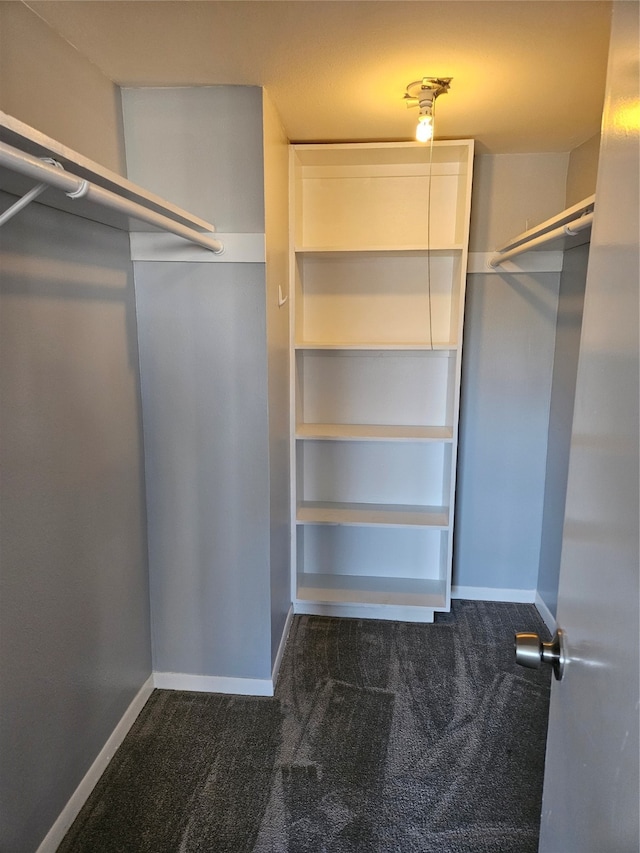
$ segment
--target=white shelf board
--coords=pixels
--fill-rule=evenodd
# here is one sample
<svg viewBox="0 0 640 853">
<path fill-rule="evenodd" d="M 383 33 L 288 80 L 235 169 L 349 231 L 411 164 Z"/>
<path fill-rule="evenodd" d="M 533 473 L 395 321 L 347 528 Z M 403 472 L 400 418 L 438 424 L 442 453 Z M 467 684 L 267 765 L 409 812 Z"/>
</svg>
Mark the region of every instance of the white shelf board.
<svg viewBox="0 0 640 853">
<path fill-rule="evenodd" d="M 457 345 L 452 342 L 436 342 L 432 344 L 425 342 L 351 342 L 306 341 L 295 343 L 295 350 L 339 350 L 380 351 L 457 351 Z"/>
<path fill-rule="evenodd" d="M 453 432 L 450 427 L 361 424 L 343 424 L 309 423 L 296 426 L 296 439 L 352 441 L 413 441 L 453 442 Z"/>
<path fill-rule="evenodd" d="M 448 508 L 439 506 L 398 505 L 359 503 L 325 502 L 305 501 L 298 505 L 296 520 L 298 524 L 326 524 L 360 526 L 426 527 L 434 529 L 447 529 L 449 522 Z"/>
<path fill-rule="evenodd" d="M 134 183 L 13 117 L 0 111 L 0 141 L 36 157 L 50 157 L 61 163 L 69 173 L 153 210 L 167 217 L 197 230 L 214 232 L 213 225 Z M 157 231 L 151 225 L 137 221 L 117 212 L 83 199 L 72 200 L 59 190 L 49 188 L 37 199 L 39 203 L 124 230 L 143 231 Z M 35 182 L 8 169 L 0 169 L 0 189 L 20 197 L 33 186 Z"/>
<path fill-rule="evenodd" d="M 297 576 L 297 598 L 302 601 L 334 603 L 415 606 L 433 608 L 441 608 L 445 606 L 446 597 L 445 582 L 440 580 L 353 575 L 339 575 L 320 573 L 302 573 Z"/>
<path fill-rule="evenodd" d="M 339 247 L 333 246 L 296 246 L 295 254 L 316 255 L 327 257 L 335 256 L 340 257 L 347 255 L 381 255 L 385 254 L 392 255 L 426 255 L 430 253 L 457 254 L 463 251 L 462 244 L 439 245 L 413 244 L 404 246 L 393 245 L 381 246 L 380 245 Z"/>
<path fill-rule="evenodd" d="M 464 163 L 473 156 L 474 141 L 469 138 L 459 140 L 439 140 L 432 148 L 416 141 L 402 142 L 313 143 L 296 143 L 292 145 L 299 163 L 303 167 L 346 165 L 360 166 L 367 165 L 404 163 L 409 164 L 421 163 L 425 164 L 456 163 Z"/>
</svg>

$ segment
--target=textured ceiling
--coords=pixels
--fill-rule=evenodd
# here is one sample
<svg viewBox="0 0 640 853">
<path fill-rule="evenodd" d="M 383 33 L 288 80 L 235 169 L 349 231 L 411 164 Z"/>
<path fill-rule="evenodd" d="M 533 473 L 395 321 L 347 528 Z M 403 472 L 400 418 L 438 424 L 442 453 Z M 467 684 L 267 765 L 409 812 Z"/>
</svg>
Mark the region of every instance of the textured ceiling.
<svg viewBox="0 0 640 853">
<path fill-rule="evenodd" d="M 498 153 L 569 151 L 599 130 L 608 50 L 610 3 L 594 0 L 443 0 L 436 2 L 393 0 L 254 0 L 159 2 L 152 0 L 101 2 L 30 2 L 26 4 L 116 83 L 125 86 L 248 84 L 267 87 L 291 141 L 403 140 L 413 137 L 416 112 L 407 109 L 402 100 L 406 85 L 425 76 L 453 76 L 450 92 L 437 100 L 436 137 L 475 137 L 482 150 Z"/>
</svg>

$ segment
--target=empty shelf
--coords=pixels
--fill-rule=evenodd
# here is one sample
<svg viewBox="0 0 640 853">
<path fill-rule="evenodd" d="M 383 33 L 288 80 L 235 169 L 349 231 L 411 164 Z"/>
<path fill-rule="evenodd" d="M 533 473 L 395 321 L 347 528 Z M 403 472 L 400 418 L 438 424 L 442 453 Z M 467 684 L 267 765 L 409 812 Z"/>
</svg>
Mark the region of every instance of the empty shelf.
<svg viewBox="0 0 640 853">
<path fill-rule="evenodd" d="M 437 506 L 395 505 L 359 503 L 317 502 L 307 501 L 300 504 L 297 511 L 297 522 L 301 524 L 332 524 L 366 526 L 427 527 L 441 529 L 447 529 L 449 522 L 448 508 Z"/>
<path fill-rule="evenodd" d="M 444 608 L 446 601 L 444 581 L 413 578 L 400 578 L 354 575 L 337 575 L 322 573 L 304 573 L 297 576 L 297 596 L 299 600 L 332 603 L 418 606 L 432 608 Z"/>
<path fill-rule="evenodd" d="M 318 423 L 316 424 L 300 424 L 296 429 L 296 437 L 300 439 L 355 441 L 435 441 L 452 442 L 453 434 L 451 427 L 390 425 L 364 424 L 330 424 Z"/>
</svg>

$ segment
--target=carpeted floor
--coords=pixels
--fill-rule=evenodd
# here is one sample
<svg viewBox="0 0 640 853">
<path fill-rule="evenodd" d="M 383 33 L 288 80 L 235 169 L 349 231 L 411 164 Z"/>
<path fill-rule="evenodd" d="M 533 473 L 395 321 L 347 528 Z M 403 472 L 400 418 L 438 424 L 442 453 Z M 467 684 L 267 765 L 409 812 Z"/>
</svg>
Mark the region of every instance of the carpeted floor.
<svg viewBox="0 0 640 853">
<path fill-rule="evenodd" d="M 450 614 L 439 615 L 433 625 L 296 616 L 282 664 L 276 697 L 268 699 L 179 692 L 155 691 L 60 847 L 58 853 L 394 853 L 535 853 L 537 849 L 550 679 L 549 671 L 524 670 L 514 664 L 513 633 L 522 629 L 548 634 L 532 605 L 456 601 Z"/>
</svg>

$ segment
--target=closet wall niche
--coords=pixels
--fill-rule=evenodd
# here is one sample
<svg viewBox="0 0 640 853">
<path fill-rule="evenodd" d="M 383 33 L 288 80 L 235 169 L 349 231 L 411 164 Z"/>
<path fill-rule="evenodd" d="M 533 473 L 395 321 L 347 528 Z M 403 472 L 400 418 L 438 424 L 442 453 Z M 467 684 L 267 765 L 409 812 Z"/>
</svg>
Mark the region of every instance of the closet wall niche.
<svg viewBox="0 0 640 853">
<path fill-rule="evenodd" d="M 294 145 L 290 149 L 291 296 L 293 301 L 291 345 L 292 408 L 292 476 L 294 599 L 296 612 L 432 621 L 435 612 L 450 607 L 453 527 L 463 320 L 474 142 L 463 140 L 424 145 L 413 143 Z"/>
</svg>

